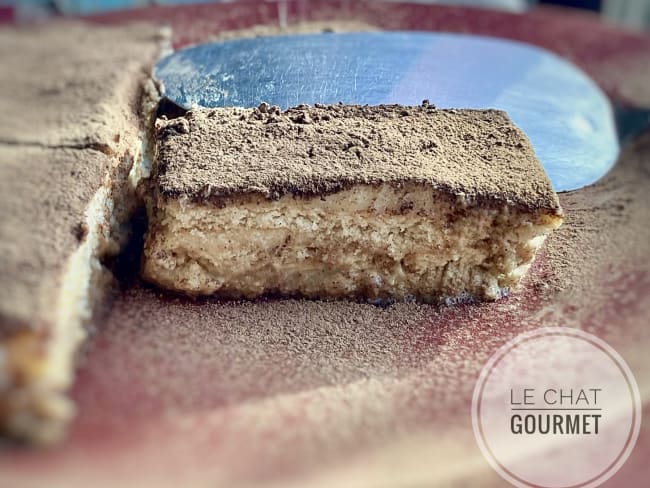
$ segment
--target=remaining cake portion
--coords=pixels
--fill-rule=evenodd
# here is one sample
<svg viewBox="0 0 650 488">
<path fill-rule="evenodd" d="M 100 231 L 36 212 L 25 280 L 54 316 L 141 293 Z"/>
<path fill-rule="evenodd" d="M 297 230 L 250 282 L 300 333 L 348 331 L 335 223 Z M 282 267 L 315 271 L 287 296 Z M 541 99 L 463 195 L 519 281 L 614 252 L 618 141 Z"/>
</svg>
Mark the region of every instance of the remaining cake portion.
<svg viewBox="0 0 650 488">
<path fill-rule="evenodd" d="M 526 137 L 503 112 L 488 110 L 439 110 L 425 103 L 419 107 L 389 106 L 299 106 L 283 112 L 264 103 L 257 109 L 194 110 L 179 118 L 157 122 L 157 151 L 143 269 L 144 278 L 164 288 L 192 295 L 220 294 L 224 296 L 252 298 L 265 293 L 314 297 L 360 297 L 373 300 L 410 299 L 434 301 L 470 298 L 496 299 L 521 279 L 546 235 L 563 222 L 558 200 Z"/>
<path fill-rule="evenodd" d="M 140 107 L 144 86 L 164 40 L 157 26 L 141 24 L 112 28 L 73 22 L 53 22 L 44 25 L 0 28 L 0 93 L 0 225 L 0 433 L 32 441 L 47 442 L 59 438 L 74 409 L 66 394 L 72 380 L 75 354 L 107 290 L 110 277 L 101 262 L 118 252 L 126 237 L 126 222 L 136 203 L 135 190 L 129 178 L 134 162 L 140 160 L 142 148 Z"/>
</svg>

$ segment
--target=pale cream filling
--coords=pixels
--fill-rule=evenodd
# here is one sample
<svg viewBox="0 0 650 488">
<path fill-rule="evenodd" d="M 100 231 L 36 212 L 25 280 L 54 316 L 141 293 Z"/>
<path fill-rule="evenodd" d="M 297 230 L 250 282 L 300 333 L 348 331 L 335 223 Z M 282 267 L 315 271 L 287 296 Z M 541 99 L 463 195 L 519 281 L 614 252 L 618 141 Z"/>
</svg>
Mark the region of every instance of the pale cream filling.
<svg viewBox="0 0 650 488">
<path fill-rule="evenodd" d="M 454 201 L 422 185 L 408 185 L 398 188 L 389 185 L 371 186 L 360 185 L 325 197 L 305 198 L 284 197 L 276 201 L 250 196 L 236 198 L 224 207 L 197 204 L 186 200 L 171 200 L 152 212 L 145 252 L 144 277 L 162 287 L 195 295 L 218 293 L 236 296 L 253 297 L 264 293 L 299 294 L 313 297 L 362 296 L 369 298 L 418 298 L 426 300 L 452 298 L 465 295 L 496 299 L 524 275 L 545 235 L 562 222 L 559 217 L 521 212 L 509 206 L 482 207 L 460 196 Z"/>
</svg>

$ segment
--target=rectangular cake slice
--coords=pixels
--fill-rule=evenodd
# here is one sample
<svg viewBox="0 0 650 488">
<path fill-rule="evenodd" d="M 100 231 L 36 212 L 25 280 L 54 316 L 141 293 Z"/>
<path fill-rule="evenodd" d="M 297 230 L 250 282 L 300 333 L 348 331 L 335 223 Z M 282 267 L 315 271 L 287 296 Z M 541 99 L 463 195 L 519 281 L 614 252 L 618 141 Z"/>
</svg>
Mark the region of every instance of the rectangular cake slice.
<svg viewBox="0 0 650 488">
<path fill-rule="evenodd" d="M 253 298 L 263 294 L 325 298 L 350 297 L 374 300 L 412 299 L 434 302 L 463 298 L 496 299 L 521 280 L 547 234 L 563 222 L 558 199 L 526 136 L 502 112 L 491 110 L 439 110 L 425 103 L 419 107 L 389 106 L 300 106 L 283 111 L 263 103 L 256 109 L 196 109 L 179 118 L 158 120 L 156 157 L 149 208 L 149 226 L 144 255 L 143 275 L 147 280 L 169 290 L 187 294 Z"/>
<path fill-rule="evenodd" d="M 0 28 L 0 93 L 0 143 L 0 434 L 32 442 L 50 443 L 60 438 L 75 409 L 66 393 L 72 382 L 77 351 L 107 296 L 111 277 L 103 262 L 117 253 L 127 237 L 127 221 L 138 201 L 129 175 L 135 162 L 141 158 L 141 130 L 140 109 L 144 85 L 165 41 L 158 26 L 142 24 L 110 28 L 70 21 Z"/>
</svg>

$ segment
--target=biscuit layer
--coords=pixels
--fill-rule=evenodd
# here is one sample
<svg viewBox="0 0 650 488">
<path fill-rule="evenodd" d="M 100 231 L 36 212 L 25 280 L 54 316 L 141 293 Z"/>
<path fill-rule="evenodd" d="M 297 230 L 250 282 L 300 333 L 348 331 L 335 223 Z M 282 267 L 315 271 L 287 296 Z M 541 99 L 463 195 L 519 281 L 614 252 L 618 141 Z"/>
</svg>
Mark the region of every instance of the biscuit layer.
<svg viewBox="0 0 650 488">
<path fill-rule="evenodd" d="M 146 279 L 168 289 L 194 295 L 218 294 L 231 297 L 255 297 L 266 293 L 315 297 L 358 297 L 383 300 L 413 298 L 424 301 L 454 300 L 460 297 L 496 299 L 521 279 L 546 235 L 562 223 L 558 201 L 526 138 L 501 111 L 441 111 L 428 106 L 416 107 L 301 106 L 284 112 L 264 105 L 255 110 L 227 109 L 193 111 L 180 118 L 158 122 L 157 160 L 149 205 L 150 226 L 145 249 L 143 274 Z"/>
</svg>

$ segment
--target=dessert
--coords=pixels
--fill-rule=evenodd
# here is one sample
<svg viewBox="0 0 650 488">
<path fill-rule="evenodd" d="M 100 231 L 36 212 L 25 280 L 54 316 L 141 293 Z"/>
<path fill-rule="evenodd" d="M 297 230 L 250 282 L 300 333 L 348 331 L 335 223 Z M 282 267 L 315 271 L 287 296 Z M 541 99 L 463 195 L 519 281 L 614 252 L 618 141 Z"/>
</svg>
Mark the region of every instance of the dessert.
<svg viewBox="0 0 650 488">
<path fill-rule="evenodd" d="M 74 410 L 65 393 L 72 379 L 75 354 L 109 288 L 110 275 L 102 263 L 120 250 L 128 235 L 128 219 L 137 203 L 135 189 L 129 177 L 133 164 L 142 154 L 140 105 L 151 68 L 159 55 L 164 37 L 156 26 L 142 24 L 113 28 L 70 22 L 36 26 L 0 29 L 0 56 L 4 62 L 0 75 L 0 91 L 8 96 L 0 97 L 0 254 L 0 432 L 31 441 L 48 442 L 57 439 Z"/>
<path fill-rule="evenodd" d="M 142 204 L 140 190 L 144 190 L 150 224 L 143 260 L 143 277 L 159 286 L 193 296 L 208 294 L 250 298 L 269 293 L 327 298 L 360 297 L 378 301 L 413 298 L 424 301 L 455 300 L 460 297 L 496 298 L 519 280 L 546 234 L 562 222 L 558 201 L 526 138 L 500 111 L 438 110 L 431 106 L 414 107 L 302 106 L 282 112 L 263 103 L 258 109 L 196 110 L 157 122 L 153 176 L 144 186 L 137 186 L 149 170 L 142 153 L 148 150 L 147 135 L 157 93 L 150 80 L 150 69 L 162 50 L 166 38 L 157 27 L 143 24 L 115 28 L 68 22 L 0 30 L 0 53 L 4 59 L 0 90 L 13 96 L 0 98 L 0 209 L 0 432 L 38 443 L 58 439 L 74 409 L 66 394 L 71 382 L 77 352 L 89 328 L 98 321 L 113 279 L 106 266 L 129 240 L 129 219 Z"/>
<path fill-rule="evenodd" d="M 496 299 L 521 279 L 546 235 L 562 223 L 562 213 L 557 198 L 526 137 L 503 112 L 491 110 L 439 110 L 425 102 L 420 107 L 388 106 L 300 106 L 283 111 L 263 103 L 256 109 L 201 109 L 157 123 L 156 160 L 148 201 L 149 228 L 144 251 L 143 277 L 158 286 L 187 294 L 253 298 L 265 294 L 293 295 L 320 298 L 357 297 L 378 301 L 414 299 L 433 302 L 473 298 Z"/>
</svg>

